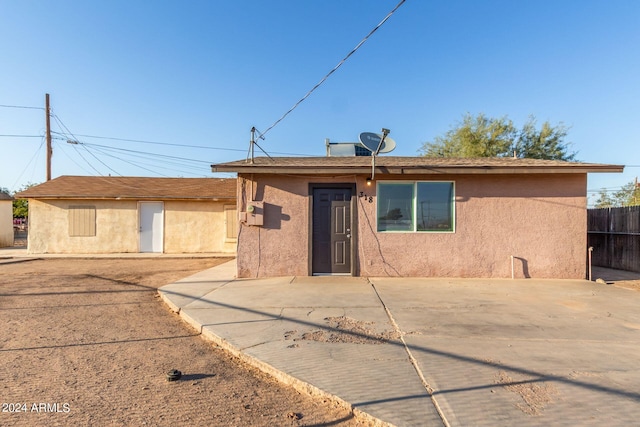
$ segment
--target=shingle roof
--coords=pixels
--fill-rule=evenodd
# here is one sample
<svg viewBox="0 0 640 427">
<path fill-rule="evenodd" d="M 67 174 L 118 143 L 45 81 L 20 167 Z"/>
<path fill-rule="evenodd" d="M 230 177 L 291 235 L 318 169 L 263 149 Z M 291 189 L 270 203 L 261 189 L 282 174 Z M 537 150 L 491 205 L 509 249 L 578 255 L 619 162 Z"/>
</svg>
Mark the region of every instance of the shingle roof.
<svg viewBox="0 0 640 427">
<path fill-rule="evenodd" d="M 4 192 L 0 191 L 0 200 L 13 200 L 13 197 L 12 197 L 8 194 Z"/>
<path fill-rule="evenodd" d="M 228 200 L 236 198 L 236 178 L 161 178 L 139 177 L 106 177 L 84 176 L 62 176 L 15 194 L 19 198 L 50 199 L 134 199 L 139 200 L 148 199 L 165 200 L 170 199 L 193 200 Z"/>
<path fill-rule="evenodd" d="M 624 167 L 620 165 L 613 165 L 518 158 L 448 158 L 379 156 L 375 158 L 376 173 L 396 174 L 435 173 L 574 173 L 601 172 L 622 172 Z M 253 164 L 245 160 L 211 165 L 213 172 L 269 173 L 303 174 L 308 173 L 320 174 L 343 173 L 370 173 L 372 165 L 372 157 L 259 157 L 255 158 Z"/>
</svg>

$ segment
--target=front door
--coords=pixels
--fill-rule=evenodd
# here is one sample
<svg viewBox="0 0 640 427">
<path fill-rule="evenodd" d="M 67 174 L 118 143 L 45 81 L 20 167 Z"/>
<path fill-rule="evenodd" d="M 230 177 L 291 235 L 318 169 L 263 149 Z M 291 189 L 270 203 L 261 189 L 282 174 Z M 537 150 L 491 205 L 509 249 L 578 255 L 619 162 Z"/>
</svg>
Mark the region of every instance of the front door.
<svg viewBox="0 0 640 427">
<path fill-rule="evenodd" d="M 139 242 L 140 252 L 155 252 L 159 253 L 163 252 L 163 231 L 164 227 L 163 220 L 163 202 L 140 202 L 139 207 L 139 221 L 140 233 Z"/>
<path fill-rule="evenodd" d="M 351 239 L 352 231 L 351 208 L 351 188 L 314 188 L 313 192 L 312 237 L 312 274 L 351 274 Z"/>
</svg>

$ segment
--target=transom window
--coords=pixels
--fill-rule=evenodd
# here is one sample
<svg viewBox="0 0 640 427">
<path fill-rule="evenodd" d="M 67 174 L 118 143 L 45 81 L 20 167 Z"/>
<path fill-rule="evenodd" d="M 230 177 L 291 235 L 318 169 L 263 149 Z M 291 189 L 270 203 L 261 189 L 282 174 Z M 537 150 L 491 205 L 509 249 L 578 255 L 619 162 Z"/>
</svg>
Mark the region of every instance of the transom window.
<svg viewBox="0 0 640 427">
<path fill-rule="evenodd" d="M 377 182 L 377 231 L 382 232 L 454 232 L 454 227 L 455 194 L 454 181 L 420 181 L 416 182 L 400 181 Z"/>
</svg>

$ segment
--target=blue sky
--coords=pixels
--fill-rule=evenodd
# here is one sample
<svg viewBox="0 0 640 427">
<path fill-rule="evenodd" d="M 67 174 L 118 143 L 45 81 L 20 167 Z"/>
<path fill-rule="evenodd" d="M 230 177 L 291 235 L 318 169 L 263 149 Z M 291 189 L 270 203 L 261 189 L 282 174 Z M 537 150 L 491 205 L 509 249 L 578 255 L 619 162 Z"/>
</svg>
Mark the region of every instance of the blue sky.
<svg viewBox="0 0 640 427">
<path fill-rule="evenodd" d="M 0 135 L 25 135 L 29 137 L 0 136 L 0 186 L 15 191 L 29 182 L 38 183 L 45 180 L 44 93 L 51 94 L 54 137 L 52 175 L 211 176 L 209 164 L 246 158 L 251 126 L 263 132 L 304 95 L 395 7 L 399 0 L 248 1 L 18 1 L 0 0 L 0 105 L 38 107 L 34 109 L 0 107 Z M 580 161 L 629 165 L 623 174 L 592 174 L 587 189 L 618 188 L 640 175 L 640 100 L 640 2 L 635 0 L 437 1 L 408 0 L 349 60 L 259 143 L 271 154 L 324 155 L 324 140 L 356 142 L 359 132 L 389 128 L 397 146 L 393 154 L 413 156 L 424 142 L 444 133 L 466 113 L 509 117 L 520 127 L 531 113 L 541 121 L 570 126 L 568 138 Z M 123 141 L 104 137 L 174 144 L 181 146 Z M 85 145 L 70 145 L 65 140 L 74 138 Z"/>
</svg>

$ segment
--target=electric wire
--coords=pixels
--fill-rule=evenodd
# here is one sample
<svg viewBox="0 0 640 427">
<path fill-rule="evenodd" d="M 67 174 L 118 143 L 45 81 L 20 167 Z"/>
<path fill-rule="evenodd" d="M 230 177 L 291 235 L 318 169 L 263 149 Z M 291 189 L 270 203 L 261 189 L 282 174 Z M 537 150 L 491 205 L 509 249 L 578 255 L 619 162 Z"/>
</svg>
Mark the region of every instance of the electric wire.
<svg viewBox="0 0 640 427">
<path fill-rule="evenodd" d="M 128 142 L 134 142 L 138 143 L 159 145 L 192 148 L 206 149 L 213 150 L 236 151 L 245 151 L 240 149 L 227 148 L 217 147 L 213 147 L 198 145 L 181 144 L 141 140 L 121 138 L 110 137 L 90 135 L 78 134 L 76 135 L 87 138 L 103 139 L 110 140 Z"/>
<path fill-rule="evenodd" d="M 142 151 L 113 147 L 108 146 L 99 144 L 87 143 L 78 143 L 82 145 L 89 147 L 99 147 L 105 150 L 118 151 L 129 153 L 134 153 L 149 156 L 157 157 L 165 159 L 180 160 L 189 162 L 200 163 L 210 165 L 211 163 L 210 161 L 194 159 L 192 159 L 181 157 L 162 154 L 153 153 Z"/>
<path fill-rule="evenodd" d="M 84 146 L 81 146 L 85 151 L 93 157 L 99 162 L 103 165 L 108 169 L 115 173 L 116 175 L 121 176 L 123 176 L 121 174 L 116 171 L 100 159 L 92 152 Z M 74 144 L 74 149 L 78 150 L 78 149 Z"/>
<path fill-rule="evenodd" d="M 56 148 L 59 148 L 62 153 L 81 169 L 86 173 L 91 176 L 94 174 L 88 170 L 81 164 L 76 161 L 76 159 L 66 152 L 66 150 L 63 145 L 61 145 Z"/>
<path fill-rule="evenodd" d="M 104 156 L 112 158 L 121 162 L 126 163 L 135 167 L 152 173 L 152 174 L 159 175 L 165 177 L 169 176 L 165 174 L 160 172 L 155 168 L 165 169 L 169 169 L 155 164 L 151 164 L 137 161 L 129 160 L 106 152 L 98 148 L 92 147 L 91 149 L 97 151 Z M 149 157 L 142 156 L 138 156 L 127 154 L 131 157 L 136 157 L 146 159 Z"/>
<path fill-rule="evenodd" d="M 6 108 L 25 109 L 31 109 L 42 110 L 46 109 L 44 107 L 24 106 L 12 105 L 0 104 L 0 107 Z"/>
<path fill-rule="evenodd" d="M 170 177 L 156 170 L 150 169 L 146 167 L 141 165 L 142 164 L 132 162 L 125 159 L 119 158 L 106 153 L 103 153 L 107 156 L 109 156 L 140 169 L 145 170 L 154 174 L 159 175 L 163 177 Z"/>
<path fill-rule="evenodd" d="M 265 135 L 291 113 L 319 87 L 336 71 L 379 29 L 399 8 L 406 0 L 401 0 L 385 17 L 381 22 L 377 25 L 358 43 L 356 47 L 352 50 L 308 92 L 286 112 L 269 127 L 260 136 L 263 140 Z"/>
<path fill-rule="evenodd" d="M 129 161 L 123 158 L 109 153 L 99 148 L 92 147 L 92 149 L 102 154 L 102 155 L 110 157 L 120 161 L 125 162 L 134 166 L 144 165 L 151 166 L 162 169 L 187 173 L 192 175 L 205 176 L 207 174 L 202 172 L 202 168 L 197 167 L 169 161 L 164 162 L 169 165 L 174 164 L 180 167 L 190 167 L 193 169 L 192 171 L 188 171 L 181 169 L 176 168 L 175 166 L 171 167 L 165 167 L 159 166 L 155 164 L 151 164 L 142 162 L 137 162 Z M 148 159 L 145 157 L 133 154 L 126 154 L 133 157 Z M 194 170 L 198 173 L 194 173 L 193 171 Z M 209 169 L 205 169 L 206 172 Z"/>
<path fill-rule="evenodd" d="M 16 179 L 11 188 L 15 188 L 15 187 L 20 179 L 24 174 L 29 166 L 39 154 L 43 145 L 44 145 L 45 140 L 43 136 L 40 144 L 29 161 L 26 165 L 23 170 Z"/>
<path fill-rule="evenodd" d="M 76 141 L 76 138 L 66 125 L 62 121 L 57 114 L 53 113 L 50 108 L 50 116 L 53 117 L 60 127 L 65 129 L 68 134 Z M 75 152 L 84 160 L 87 164 L 92 169 L 99 175 L 105 175 L 97 169 L 91 162 L 89 162 L 77 148 L 78 147 L 74 147 Z"/>
<path fill-rule="evenodd" d="M 187 148 L 193 148 L 209 150 L 244 152 L 244 149 L 240 149 L 219 147 L 215 147 L 199 145 L 183 144 L 163 142 L 143 140 L 132 139 L 112 137 L 81 134 L 76 134 L 76 136 L 87 138 L 91 138 L 109 140 L 127 142 L 133 142 L 137 143 L 158 145 L 165 146 L 171 146 Z M 276 154 L 294 156 L 311 156 L 308 154 L 281 152 L 272 152 Z M 60 133 L 52 131 L 52 134 L 56 134 L 63 135 Z"/>
</svg>

